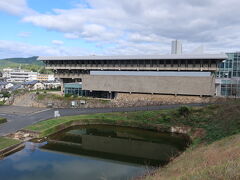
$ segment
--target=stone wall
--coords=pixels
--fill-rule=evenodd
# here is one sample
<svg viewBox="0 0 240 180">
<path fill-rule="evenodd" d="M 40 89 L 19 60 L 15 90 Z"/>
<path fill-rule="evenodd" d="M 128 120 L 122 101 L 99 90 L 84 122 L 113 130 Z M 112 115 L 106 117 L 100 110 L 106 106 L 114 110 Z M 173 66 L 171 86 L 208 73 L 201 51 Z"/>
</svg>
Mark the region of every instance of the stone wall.
<svg viewBox="0 0 240 180">
<path fill-rule="evenodd" d="M 122 93 L 118 93 L 116 98 L 115 101 L 118 102 L 123 102 L 131 104 L 133 103 L 138 104 L 147 104 L 151 105 L 160 104 L 179 104 L 198 103 L 208 103 L 213 102 L 217 99 L 216 98 L 210 97 L 190 96 L 186 96 L 176 95 L 178 96 L 172 95 L 160 95 L 142 94 L 136 94 Z"/>
<path fill-rule="evenodd" d="M 77 98 L 76 100 L 72 99 L 60 99 L 51 98 L 51 93 L 45 98 L 39 101 L 35 93 L 27 93 L 20 96 L 15 97 L 15 101 L 14 101 L 13 105 L 19 106 L 36 107 L 48 107 L 50 103 L 53 108 L 70 108 L 73 100 L 76 102 L 76 108 L 97 108 L 120 107 L 128 107 L 149 106 L 169 104 L 178 104 L 201 103 L 212 103 L 218 101 L 225 99 L 213 97 L 188 96 L 162 95 L 140 94 L 118 93 L 115 99 L 111 100 L 104 99 L 90 98 L 83 98 L 86 104 L 81 104 L 81 98 Z"/>
</svg>

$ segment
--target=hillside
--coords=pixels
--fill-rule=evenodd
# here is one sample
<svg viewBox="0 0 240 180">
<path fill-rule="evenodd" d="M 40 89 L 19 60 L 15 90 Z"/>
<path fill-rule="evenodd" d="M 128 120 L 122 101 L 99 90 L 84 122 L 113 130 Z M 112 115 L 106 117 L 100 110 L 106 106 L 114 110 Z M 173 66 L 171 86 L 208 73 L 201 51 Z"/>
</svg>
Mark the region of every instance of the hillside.
<svg viewBox="0 0 240 180">
<path fill-rule="evenodd" d="M 164 168 L 157 169 L 155 173 L 148 175 L 140 180 L 181 180 L 216 180 L 214 179 L 223 180 L 236 180 L 240 178 L 240 172 L 239 174 L 240 166 L 240 134 L 231 136 L 215 142 L 209 145 L 204 145 L 200 147 L 194 149 L 190 149 L 185 152 L 180 156 L 178 157 Z"/>
<path fill-rule="evenodd" d="M 34 57 L 24 58 L 14 58 L 0 59 L 0 71 L 5 68 L 17 68 L 21 67 L 23 69 L 29 70 L 42 73 L 49 73 L 49 71 L 45 70 L 44 65 L 41 61 L 37 61 L 37 57 L 35 55 Z"/>
<path fill-rule="evenodd" d="M 0 59 L 0 63 L 2 61 L 13 63 L 28 64 L 36 64 L 41 65 L 43 64 L 39 61 L 37 61 L 37 56 L 33 56 L 35 57 L 23 58 L 14 58 Z"/>
</svg>

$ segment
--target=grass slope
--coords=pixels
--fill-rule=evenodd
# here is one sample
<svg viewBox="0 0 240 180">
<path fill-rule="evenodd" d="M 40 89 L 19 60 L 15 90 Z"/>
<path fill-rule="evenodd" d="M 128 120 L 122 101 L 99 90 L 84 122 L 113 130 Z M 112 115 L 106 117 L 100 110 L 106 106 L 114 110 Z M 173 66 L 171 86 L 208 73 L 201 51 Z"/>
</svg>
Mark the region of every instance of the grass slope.
<svg viewBox="0 0 240 180">
<path fill-rule="evenodd" d="M 214 179 L 223 180 L 240 180 L 240 134 L 231 136 L 218 141 L 211 144 L 188 150 L 178 157 L 164 168 L 159 169 L 153 174 L 147 176 L 142 179 L 147 180 L 216 180 Z"/>
<path fill-rule="evenodd" d="M 0 137 L 0 150 L 2 150 L 9 147 L 13 145 L 16 145 L 20 143 L 21 141 L 13 139 L 2 137 Z"/>
</svg>

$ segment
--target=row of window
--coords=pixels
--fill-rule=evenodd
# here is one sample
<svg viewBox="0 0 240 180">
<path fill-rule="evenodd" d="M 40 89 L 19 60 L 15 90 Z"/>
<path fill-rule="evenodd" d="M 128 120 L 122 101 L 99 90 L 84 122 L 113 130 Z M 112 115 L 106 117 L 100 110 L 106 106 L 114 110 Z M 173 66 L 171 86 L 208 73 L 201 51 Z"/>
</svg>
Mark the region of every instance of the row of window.
<svg viewBox="0 0 240 180">
<path fill-rule="evenodd" d="M 238 84 L 221 84 L 221 96 L 235 96 L 240 97 L 240 83 Z"/>
<path fill-rule="evenodd" d="M 219 70 L 217 74 L 217 76 L 221 78 L 225 78 L 240 77 L 240 53 L 227 53 L 228 57 L 229 58 L 219 65 Z"/>
<path fill-rule="evenodd" d="M 92 61 L 94 60 L 90 61 L 86 60 L 87 61 L 45 61 L 46 65 L 122 65 L 120 64 L 127 65 L 133 65 L 137 64 L 148 65 L 169 64 L 185 65 L 190 64 L 203 64 L 216 65 L 218 61 L 214 60 L 120 60 L 122 61 L 118 60 L 112 61 L 114 60 Z"/>
</svg>

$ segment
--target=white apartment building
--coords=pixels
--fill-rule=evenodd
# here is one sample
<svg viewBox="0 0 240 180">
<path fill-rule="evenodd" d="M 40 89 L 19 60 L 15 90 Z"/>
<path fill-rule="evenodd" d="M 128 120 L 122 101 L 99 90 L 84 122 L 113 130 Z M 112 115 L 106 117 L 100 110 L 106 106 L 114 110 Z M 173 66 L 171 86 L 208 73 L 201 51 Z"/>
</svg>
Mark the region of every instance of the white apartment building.
<svg viewBox="0 0 240 180">
<path fill-rule="evenodd" d="M 28 71 L 20 69 L 14 69 L 6 68 L 8 69 L 3 69 L 3 78 L 4 76 L 7 80 L 7 82 L 23 82 L 37 80 L 38 74 L 37 72 Z"/>
</svg>

